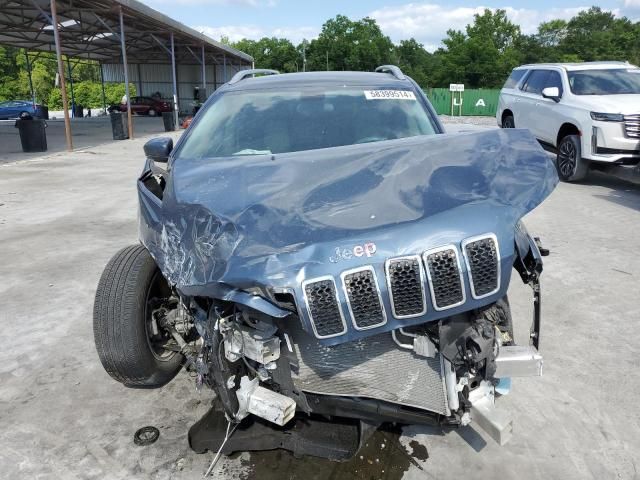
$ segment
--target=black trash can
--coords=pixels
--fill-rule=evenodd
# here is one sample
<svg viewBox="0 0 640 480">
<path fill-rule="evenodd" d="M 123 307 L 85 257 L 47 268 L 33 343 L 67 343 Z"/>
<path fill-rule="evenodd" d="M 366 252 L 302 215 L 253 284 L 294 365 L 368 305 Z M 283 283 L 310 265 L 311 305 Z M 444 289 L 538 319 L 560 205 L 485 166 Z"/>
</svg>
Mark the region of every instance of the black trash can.
<svg viewBox="0 0 640 480">
<path fill-rule="evenodd" d="M 26 116 L 19 119 L 15 122 L 15 127 L 19 129 L 19 133 L 22 146 L 23 152 L 43 152 L 47 151 L 46 129 L 47 125 L 45 121 L 41 119 L 35 119 L 30 116 Z"/>
<path fill-rule="evenodd" d="M 49 115 L 48 108 L 47 106 L 42 105 L 38 107 L 36 111 L 36 117 L 42 119 L 47 120 L 49 119 Z"/>
<path fill-rule="evenodd" d="M 77 104 L 79 105 L 74 105 L 74 117 L 77 118 L 83 118 L 84 116 L 84 107 L 85 106 Z"/>
<path fill-rule="evenodd" d="M 120 112 L 113 112 L 109 114 L 112 128 L 113 138 L 115 140 L 124 140 L 129 138 L 128 125 L 127 115 Z"/>
<path fill-rule="evenodd" d="M 162 115 L 164 126 L 165 132 L 175 131 L 175 118 L 173 110 L 172 112 L 163 112 Z"/>
</svg>

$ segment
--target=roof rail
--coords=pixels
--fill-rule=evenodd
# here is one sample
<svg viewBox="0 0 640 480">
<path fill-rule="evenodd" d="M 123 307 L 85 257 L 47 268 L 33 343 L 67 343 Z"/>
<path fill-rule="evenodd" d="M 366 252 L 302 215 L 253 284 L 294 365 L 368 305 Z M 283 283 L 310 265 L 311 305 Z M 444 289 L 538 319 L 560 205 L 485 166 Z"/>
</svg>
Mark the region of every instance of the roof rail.
<svg viewBox="0 0 640 480">
<path fill-rule="evenodd" d="M 244 79 L 249 76 L 254 76 L 258 74 L 265 75 L 276 75 L 280 73 L 279 71 L 270 69 L 245 69 L 247 70 L 242 70 L 235 74 L 228 83 L 230 84 L 234 84 Z"/>
<path fill-rule="evenodd" d="M 389 73 L 393 75 L 395 77 L 400 80 L 404 80 L 407 78 L 406 77 L 403 73 L 400 68 L 394 65 L 383 65 L 376 68 L 374 72 L 383 73 Z"/>
</svg>

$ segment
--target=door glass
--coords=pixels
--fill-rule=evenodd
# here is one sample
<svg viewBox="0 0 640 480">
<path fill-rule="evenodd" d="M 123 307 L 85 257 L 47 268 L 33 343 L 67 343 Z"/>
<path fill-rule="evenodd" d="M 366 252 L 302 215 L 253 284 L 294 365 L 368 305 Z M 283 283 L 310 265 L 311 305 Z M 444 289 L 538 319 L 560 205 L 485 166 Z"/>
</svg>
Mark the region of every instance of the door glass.
<svg viewBox="0 0 640 480">
<path fill-rule="evenodd" d="M 550 71 L 546 80 L 544 88 L 553 87 L 557 87 L 561 97 L 563 92 L 561 77 L 559 73 L 555 71 Z"/>
<path fill-rule="evenodd" d="M 545 88 L 547 78 L 550 72 L 547 70 L 534 70 L 528 77 L 523 87 L 523 91 L 530 93 L 536 94 L 540 95 L 543 88 Z"/>
<path fill-rule="evenodd" d="M 518 83 L 520 80 L 528 70 L 522 69 L 518 70 L 513 70 L 511 74 L 505 83 L 503 87 L 504 88 L 515 88 Z"/>
</svg>

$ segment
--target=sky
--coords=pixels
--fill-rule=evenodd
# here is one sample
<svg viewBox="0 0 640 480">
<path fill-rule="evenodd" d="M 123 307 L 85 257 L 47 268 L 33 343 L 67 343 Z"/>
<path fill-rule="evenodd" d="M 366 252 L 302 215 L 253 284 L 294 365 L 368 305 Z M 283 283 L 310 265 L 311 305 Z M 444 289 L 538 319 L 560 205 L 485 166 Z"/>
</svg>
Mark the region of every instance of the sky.
<svg viewBox="0 0 640 480">
<path fill-rule="evenodd" d="M 338 14 L 343 14 L 354 20 L 368 16 L 375 19 L 384 33 L 395 42 L 413 37 L 425 45 L 428 50 L 433 51 L 440 45 L 449 28 L 462 29 L 472 21 L 474 13 L 480 13 L 486 8 L 506 10 L 509 18 L 520 26 L 524 34 L 534 33 L 540 22 L 557 18 L 569 18 L 593 4 L 587 0 L 539 0 L 535 2 L 508 0 L 477 3 L 462 2 L 457 0 L 421 1 L 410 2 L 399 0 L 326 0 L 320 1 L 288 0 L 142 0 L 145 4 L 168 15 L 181 22 L 218 40 L 224 35 L 234 42 L 243 38 L 258 39 L 265 36 L 285 37 L 297 45 L 303 38 L 311 39 L 318 35 L 324 22 Z M 611 11 L 619 16 L 624 15 L 634 20 L 640 20 L 640 0 L 601 0 L 598 4 L 601 8 Z"/>
</svg>

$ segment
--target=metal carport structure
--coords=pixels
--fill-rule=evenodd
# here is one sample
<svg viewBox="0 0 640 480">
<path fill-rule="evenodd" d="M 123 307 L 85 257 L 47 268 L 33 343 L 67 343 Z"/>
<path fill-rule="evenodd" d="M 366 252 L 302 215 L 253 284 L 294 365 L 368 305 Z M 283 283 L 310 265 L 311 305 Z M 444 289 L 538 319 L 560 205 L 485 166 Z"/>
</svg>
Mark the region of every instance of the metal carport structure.
<svg viewBox="0 0 640 480">
<path fill-rule="evenodd" d="M 206 76 L 207 64 L 212 63 L 225 66 L 229 63 L 244 68 L 252 66 L 253 59 L 248 55 L 212 39 L 158 12 L 135 0 L 0 0 L 0 44 L 31 50 L 56 52 L 64 112 L 67 149 L 73 150 L 63 59 L 62 55 L 70 57 L 96 61 L 102 64 L 122 63 L 127 96 L 129 133 L 133 138 L 129 85 L 129 63 L 146 64 L 170 64 L 172 74 L 174 110 L 177 125 L 178 107 L 177 64 L 201 65 L 202 86 L 206 89 L 207 81 Z"/>
</svg>

